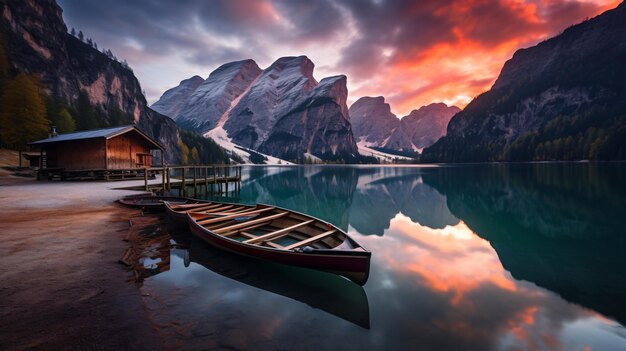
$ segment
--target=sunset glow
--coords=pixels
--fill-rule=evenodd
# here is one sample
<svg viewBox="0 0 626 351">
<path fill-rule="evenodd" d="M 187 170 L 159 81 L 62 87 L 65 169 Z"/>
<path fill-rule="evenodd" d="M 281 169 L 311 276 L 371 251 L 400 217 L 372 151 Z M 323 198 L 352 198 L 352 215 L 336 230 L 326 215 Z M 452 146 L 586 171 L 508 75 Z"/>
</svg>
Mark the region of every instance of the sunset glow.
<svg viewBox="0 0 626 351">
<path fill-rule="evenodd" d="M 149 103 L 155 102 L 165 90 L 196 74 L 207 77 L 210 72 L 225 62 L 251 58 L 264 68 L 281 56 L 308 55 L 316 65 L 315 75 L 318 80 L 328 75 L 343 74 L 348 75 L 349 104 L 363 96 L 385 96 L 396 114 L 402 116 L 423 105 L 439 101 L 463 107 L 477 95 L 491 87 L 504 63 L 517 49 L 530 46 L 559 33 L 566 28 L 616 6 L 618 0 L 522 0 L 406 1 L 311 1 L 307 2 L 257 1 L 216 1 L 209 3 L 198 1 L 155 3 L 151 1 L 112 2 L 60 0 L 68 25 L 82 30 L 102 47 L 111 48 L 116 55 L 128 60 L 145 89 Z"/>
</svg>

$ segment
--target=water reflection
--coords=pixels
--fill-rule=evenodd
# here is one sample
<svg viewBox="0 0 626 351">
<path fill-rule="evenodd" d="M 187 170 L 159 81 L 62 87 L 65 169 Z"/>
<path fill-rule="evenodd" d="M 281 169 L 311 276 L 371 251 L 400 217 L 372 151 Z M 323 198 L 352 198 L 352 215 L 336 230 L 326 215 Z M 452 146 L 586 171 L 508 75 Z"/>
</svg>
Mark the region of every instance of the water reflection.
<svg viewBox="0 0 626 351">
<path fill-rule="evenodd" d="M 198 243 L 189 246 L 191 264 L 185 268 L 183 251 L 173 250 L 171 271 L 147 279 L 143 288 L 160 303 L 150 302 L 161 325 L 172 325 L 174 339 L 183 338 L 187 347 L 194 342 L 213 342 L 215 347 L 262 349 L 348 349 L 507 350 L 512 349 L 617 350 L 626 345 L 625 318 L 626 285 L 623 275 L 625 241 L 620 223 L 626 208 L 624 186 L 626 166 L 579 164 L 575 165 L 469 166 L 433 168 L 389 167 L 253 167 L 246 169 L 242 191 L 228 201 L 271 203 L 309 213 L 339 225 L 373 252 L 370 280 L 360 292 L 344 287 L 337 289 L 324 285 L 339 284 L 327 275 L 318 280 L 277 265 L 266 265 L 229 256 Z M 172 321 L 194 321 L 186 337 Z M 234 345 L 227 335 L 245 335 L 245 344 Z M 359 327 L 365 320 L 370 321 L 370 330 Z M 335 296 L 337 290 L 349 292 L 345 295 Z"/>
<path fill-rule="evenodd" d="M 184 252 L 184 266 L 188 267 L 192 262 L 200 265 L 220 275 L 257 288 L 287 297 L 324 311 L 369 330 L 369 309 L 367 297 L 363 288 L 339 276 L 319 271 L 255 260 L 219 250 L 207 245 L 197 238 L 190 238 L 187 233 L 171 233 L 178 242 L 184 242 L 187 248 Z"/>
<path fill-rule="evenodd" d="M 462 171 L 455 168 L 447 168 L 424 175 L 424 181 L 438 189 L 448 197 L 448 205 L 453 214 L 464 220 L 473 231 L 490 242 L 497 252 L 505 268 L 512 272 L 514 278 L 528 280 L 558 293 L 568 300 L 578 303 L 615 318 L 622 323 L 626 323 L 626 280 L 624 276 L 626 240 L 623 227 L 623 218 L 626 208 L 625 174 L 623 165 L 560 165 L 540 164 L 528 166 L 465 167 Z"/>
</svg>

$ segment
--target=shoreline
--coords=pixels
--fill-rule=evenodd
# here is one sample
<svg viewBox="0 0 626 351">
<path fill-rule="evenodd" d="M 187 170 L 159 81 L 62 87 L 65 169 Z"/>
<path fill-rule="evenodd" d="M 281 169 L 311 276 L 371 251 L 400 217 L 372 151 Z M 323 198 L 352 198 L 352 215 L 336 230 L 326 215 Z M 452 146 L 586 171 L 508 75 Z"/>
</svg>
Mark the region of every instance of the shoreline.
<svg viewBox="0 0 626 351">
<path fill-rule="evenodd" d="M 3 269 L 0 273 L 2 284 L 0 291 L 1 310 L 0 319 L 0 348 L 8 350 L 29 348 L 99 350 L 138 349 L 160 349 L 160 337 L 152 324 L 142 301 L 140 286 L 133 282 L 132 273 L 118 261 L 129 245 L 123 241 L 129 229 L 129 219 L 134 212 L 114 202 L 118 198 L 139 192 L 124 190 L 111 191 L 121 183 L 91 182 L 43 182 L 4 174 L 0 179 L 0 254 L 3 258 Z"/>
</svg>

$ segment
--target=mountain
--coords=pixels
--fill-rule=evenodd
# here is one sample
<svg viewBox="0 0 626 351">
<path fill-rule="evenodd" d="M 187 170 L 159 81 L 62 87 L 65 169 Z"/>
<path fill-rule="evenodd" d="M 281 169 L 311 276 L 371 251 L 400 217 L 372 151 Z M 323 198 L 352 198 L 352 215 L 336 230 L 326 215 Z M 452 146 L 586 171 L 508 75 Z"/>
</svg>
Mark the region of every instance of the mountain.
<svg viewBox="0 0 626 351">
<path fill-rule="evenodd" d="M 601 159 L 608 160 L 626 159 L 626 50 L 626 3 L 621 3 L 618 7 L 577 25 L 572 26 L 559 35 L 530 48 L 519 50 L 505 64 L 496 82 L 490 90 L 480 95 L 450 121 L 446 136 L 424 151 L 422 160 L 426 162 L 513 161 Z"/>
<path fill-rule="evenodd" d="M 460 109 L 454 105 L 449 107 L 443 103 L 435 103 L 422 107 L 399 119 L 391 112 L 390 105 L 384 101 L 384 97 L 362 97 L 351 106 L 349 111 L 355 138 L 359 141 L 359 145 L 384 149 L 391 151 L 418 151 L 431 145 L 446 134 L 446 128 L 449 121 Z"/>
<path fill-rule="evenodd" d="M 179 85 L 166 91 L 158 101 L 149 107 L 162 114 L 171 118 L 178 115 L 183 107 L 184 103 L 204 81 L 204 79 L 197 75 L 179 82 Z"/>
<path fill-rule="evenodd" d="M 384 146 L 386 148 L 390 149 L 414 151 L 420 151 L 424 148 L 430 146 L 442 137 L 446 135 L 446 128 L 451 118 L 461 110 L 455 106 L 448 106 L 443 103 L 433 103 L 426 106 L 422 106 L 418 110 L 414 110 L 408 115 L 401 119 L 399 127 L 395 129 Z"/>
<path fill-rule="evenodd" d="M 318 83 L 313 76 L 314 64 L 305 56 L 280 58 L 266 69 L 262 71 L 252 59 L 228 63 L 218 68 L 182 103 L 183 107 L 178 115 L 172 116 L 180 126 L 204 133 L 224 145 L 249 149 L 284 159 L 302 161 L 306 156 L 329 160 L 352 160 L 359 156 L 352 133 L 347 105 L 346 76 L 327 77 Z"/>
<path fill-rule="evenodd" d="M 349 111 L 354 136 L 357 141 L 362 142 L 369 146 L 377 146 L 382 147 L 392 133 L 400 125 L 400 120 L 391 111 L 390 105 L 386 103 L 384 97 L 366 97 L 360 98 L 350 106 Z"/>
<path fill-rule="evenodd" d="M 57 99 L 70 106 L 77 107 L 80 95 L 86 95 L 89 102 L 104 119 L 104 123 L 111 124 L 114 117 L 121 112 L 123 119 L 117 123 L 134 123 L 139 128 L 166 146 L 167 151 L 165 155 L 168 162 L 176 162 L 180 160 L 180 152 L 178 147 L 179 135 L 174 121 L 148 108 L 138 80 L 127 66 L 110 58 L 96 49 L 67 33 L 67 28 L 62 18 L 62 9 L 52 0 L 32 1 L 10 0 L 0 0 L 1 15 L 0 20 L 0 31 L 6 43 L 6 53 L 12 73 L 25 73 L 38 78 L 47 94 L 51 98 Z"/>
<path fill-rule="evenodd" d="M 222 116 L 231 106 L 232 102 L 240 96 L 261 73 L 262 71 L 253 60 L 244 60 L 235 62 L 228 63 L 221 66 L 209 75 L 208 79 L 201 84 L 198 88 L 185 102 L 184 106 L 178 115 L 174 117 L 179 125 L 187 129 L 195 130 L 204 133 L 216 127 Z"/>
</svg>

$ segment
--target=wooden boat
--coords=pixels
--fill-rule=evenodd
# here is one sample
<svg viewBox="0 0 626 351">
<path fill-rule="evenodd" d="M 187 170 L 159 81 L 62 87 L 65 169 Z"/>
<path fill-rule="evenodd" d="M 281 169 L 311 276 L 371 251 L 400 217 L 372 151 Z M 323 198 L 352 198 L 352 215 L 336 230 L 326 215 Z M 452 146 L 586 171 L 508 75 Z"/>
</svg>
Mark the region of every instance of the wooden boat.
<svg viewBox="0 0 626 351">
<path fill-rule="evenodd" d="M 210 244 L 222 249 L 239 254 L 270 261 L 326 271 L 343 276 L 362 286 L 367 282 L 369 275 L 371 253 L 337 227 L 319 219 L 293 211 L 268 205 L 259 205 L 259 208 L 244 212 L 216 217 L 209 214 L 187 212 L 190 231 Z"/>
<path fill-rule="evenodd" d="M 173 204 L 195 204 L 199 202 L 199 200 L 195 200 L 188 198 L 183 197 L 165 196 L 143 195 L 131 195 L 118 200 L 119 203 L 126 206 L 134 208 L 139 208 L 149 210 L 164 210 L 164 202 L 169 202 Z"/>
<path fill-rule="evenodd" d="M 245 212 L 255 209 L 255 206 L 222 202 L 198 201 L 195 203 L 175 203 L 166 201 L 164 204 L 168 218 L 178 225 L 187 225 L 187 213 L 192 212 L 206 214 L 211 214 L 211 216 L 220 216 L 238 213 Z"/>
</svg>

